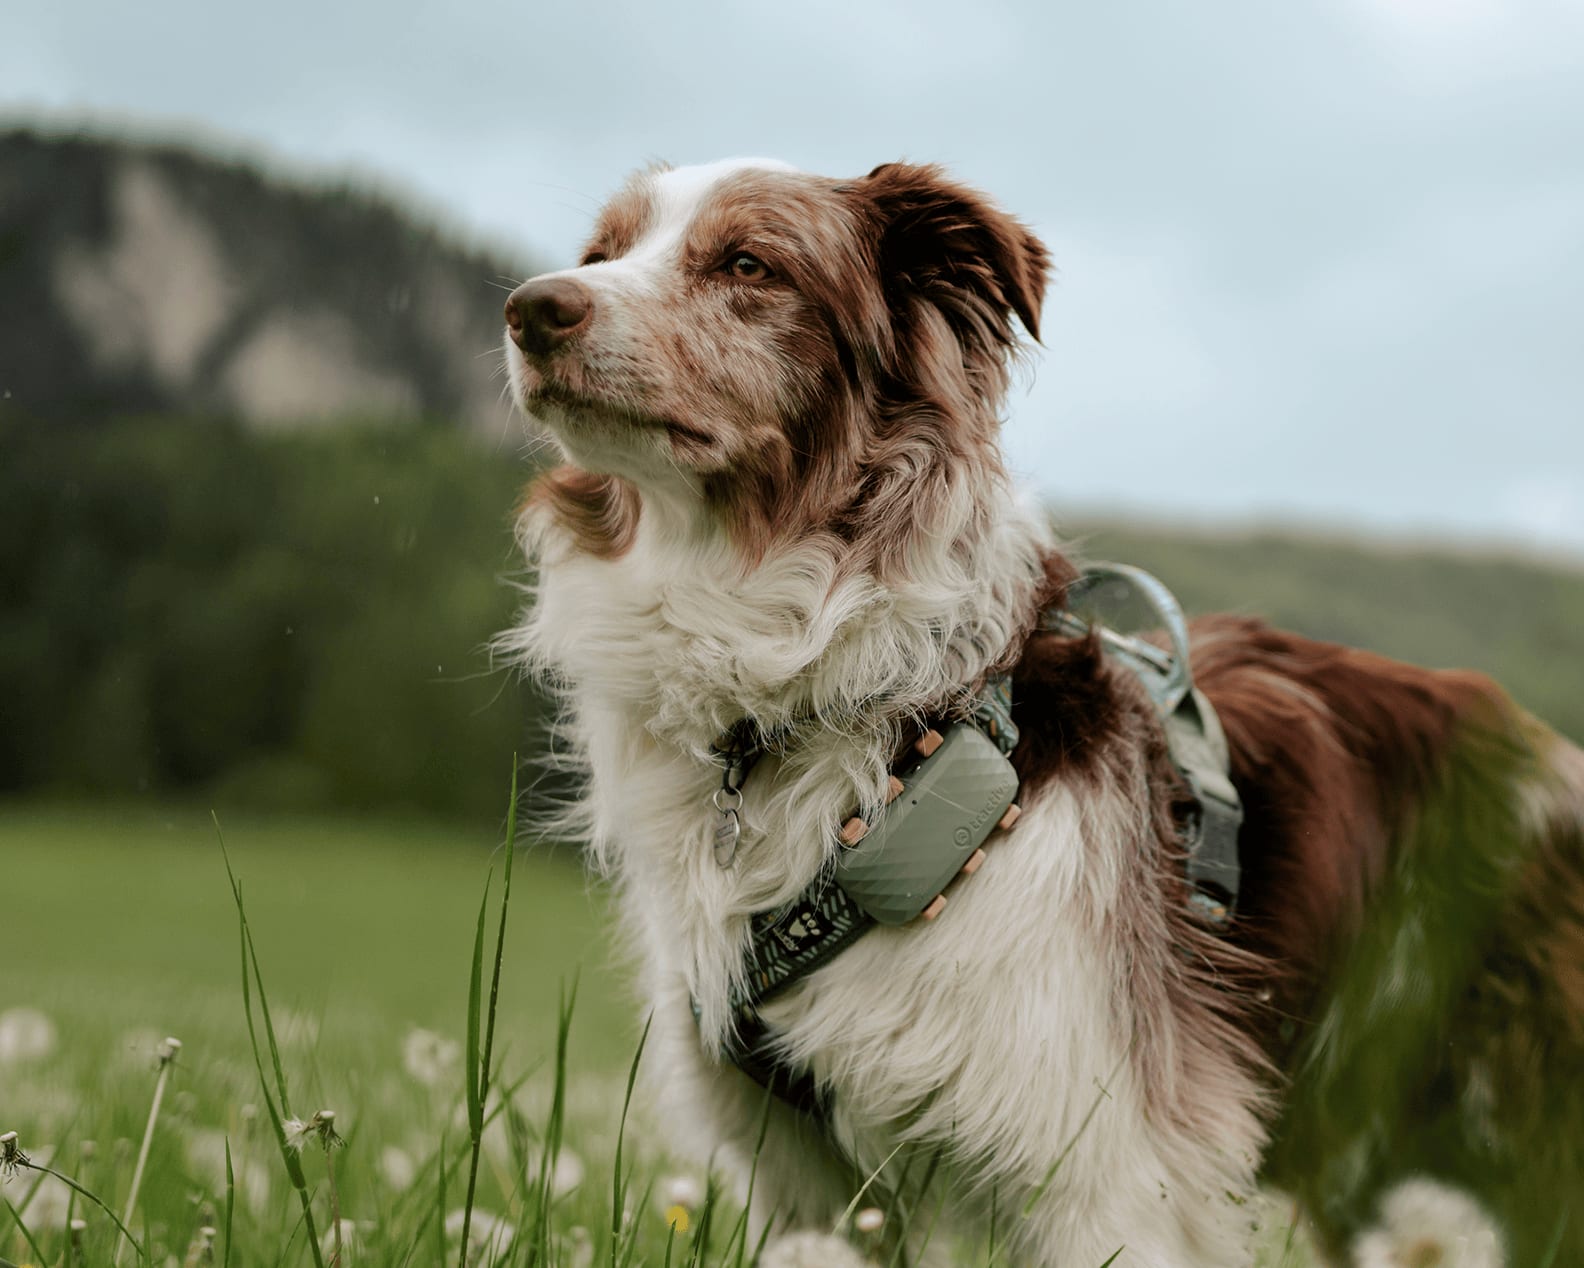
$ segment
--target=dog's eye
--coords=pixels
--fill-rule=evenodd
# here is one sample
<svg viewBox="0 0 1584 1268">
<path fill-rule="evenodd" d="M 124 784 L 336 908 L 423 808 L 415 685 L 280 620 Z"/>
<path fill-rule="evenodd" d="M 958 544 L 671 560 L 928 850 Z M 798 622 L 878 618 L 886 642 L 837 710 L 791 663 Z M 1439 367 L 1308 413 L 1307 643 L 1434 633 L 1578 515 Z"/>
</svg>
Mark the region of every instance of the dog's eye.
<svg viewBox="0 0 1584 1268">
<path fill-rule="evenodd" d="M 606 262 L 608 257 L 604 252 L 598 251 L 590 251 L 585 254 L 580 263 L 580 267 Z"/>
<path fill-rule="evenodd" d="M 753 255 L 746 253 L 738 253 L 729 259 L 725 267 L 726 274 L 738 280 L 748 282 L 766 282 L 775 276 L 766 264 Z"/>
</svg>

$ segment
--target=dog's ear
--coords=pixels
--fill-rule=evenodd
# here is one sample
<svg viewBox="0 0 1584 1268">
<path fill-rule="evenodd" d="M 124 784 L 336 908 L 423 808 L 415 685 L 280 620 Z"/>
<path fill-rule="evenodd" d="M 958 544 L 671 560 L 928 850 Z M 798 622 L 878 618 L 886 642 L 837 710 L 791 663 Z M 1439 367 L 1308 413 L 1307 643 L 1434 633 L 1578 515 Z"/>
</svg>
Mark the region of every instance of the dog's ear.
<svg viewBox="0 0 1584 1268">
<path fill-rule="evenodd" d="M 879 237 L 879 265 L 887 287 L 914 292 L 946 309 L 949 319 L 965 297 L 988 309 L 997 323 L 993 335 L 1003 345 L 1013 340 L 1009 317 L 1013 312 L 1035 340 L 1050 261 L 1045 246 L 1030 230 L 975 191 L 952 181 L 939 166 L 895 163 L 880 166 L 850 187 L 874 209 Z"/>
</svg>

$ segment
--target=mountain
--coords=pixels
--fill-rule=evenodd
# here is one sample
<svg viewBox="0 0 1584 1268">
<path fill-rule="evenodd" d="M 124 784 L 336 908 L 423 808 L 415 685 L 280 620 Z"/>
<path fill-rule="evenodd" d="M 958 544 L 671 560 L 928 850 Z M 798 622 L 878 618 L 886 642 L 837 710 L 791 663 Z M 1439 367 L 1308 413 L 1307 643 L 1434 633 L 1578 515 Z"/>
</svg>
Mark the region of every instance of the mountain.
<svg viewBox="0 0 1584 1268">
<path fill-rule="evenodd" d="M 15 129 L 0 132 L 0 397 L 12 411 L 38 418 L 88 422 L 110 414 L 180 411 L 230 415 L 262 427 L 352 415 L 435 419 L 498 433 L 506 416 L 497 375 L 502 281 L 537 271 L 527 259 L 502 259 L 460 244 L 389 200 L 355 188 L 294 181 L 180 146 Z"/>
</svg>

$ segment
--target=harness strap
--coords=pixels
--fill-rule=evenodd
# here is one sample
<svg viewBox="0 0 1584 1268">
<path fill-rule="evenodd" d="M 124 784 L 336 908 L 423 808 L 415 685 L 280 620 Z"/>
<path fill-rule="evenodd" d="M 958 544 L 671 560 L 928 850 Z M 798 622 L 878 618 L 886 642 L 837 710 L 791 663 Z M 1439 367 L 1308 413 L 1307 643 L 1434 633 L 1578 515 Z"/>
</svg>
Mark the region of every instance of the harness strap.
<svg viewBox="0 0 1584 1268">
<path fill-rule="evenodd" d="M 1096 632 L 1106 653 L 1137 676 L 1161 717 L 1170 755 L 1196 803 L 1183 832 L 1191 905 L 1202 920 L 1224 931 L 1235 913 L 1240 877 L 1238 834 L 1243 815 L 1240 798 L 1229 777 L 1230 757 L 1225 734 L 1210 700 L 1192 686 L 1186 620 L 1170 591 L 1149 573 L 1126 565 L 1092 564 L 1072 588 L 1077 594 L 1103 580 L 1121 580 L 1150 605 L 1169 637 L 1171 651 L 1080 618 L 1064 608 L 1043 613 L 1039 629 L 1079 637 Z M 864 903 L 843 885 L 841 859 L 825 869 L 792 903 L 752 916 L 743 983 L 732 988 L 730 1003 L 733 1027 L 721 1055 L 778 1096 L 818 1119 L 825 1114 L 814 1079 L 806 1069 L 793 1069 L 780 1055 L 761 1008 L 805 976 L 824 966 L 877 922 L 899 923 L 919 909 L 907 900 L 877 905 L 872 893 Z M 1012 680 L 1004 675 L 990 679 L 976 700 L 969 721 L 1006 758 L 1020 738 L 1011 717 Z M 742 733 L 731 746 L 731 765 L 746 773 L 757 759 Z M 856 872 L 849 878 L 861 894 L 867 890 Z M 892 850 L 909 845 L 903 838 L 885 842 Z"/>
<path fill-rule="evenodd" d="M 1136 673 L 1161 715 L 1170 756 L 1191 791 L 1196 807 L 1185 827 L 1186 873 L 1191 886 L 1190 903 L 1198 915 L 1217 929 L 1226 930 L 1234 916 L 1241 878 L 1237 839 L 1243 816 L 1242 802 L 1230 778 L 1230 754 L 1223 727 L 1210 700 L 1192 684 L 1189 637 L 1185 617 L 1171 592 L 1153 575 L 1130 565 L 1095 563 L 1087 566 L 1076 587 L 1079 593 L 1105 581 L 1122 581 L 1151 607 L 1172 644 L 1170 654 L 1145 641 L 1084 621 L 1065 609 L 1049 612 L 1041 626 L 1081 634 L 1096 628 L 1107 652 Z"/>
</svg>

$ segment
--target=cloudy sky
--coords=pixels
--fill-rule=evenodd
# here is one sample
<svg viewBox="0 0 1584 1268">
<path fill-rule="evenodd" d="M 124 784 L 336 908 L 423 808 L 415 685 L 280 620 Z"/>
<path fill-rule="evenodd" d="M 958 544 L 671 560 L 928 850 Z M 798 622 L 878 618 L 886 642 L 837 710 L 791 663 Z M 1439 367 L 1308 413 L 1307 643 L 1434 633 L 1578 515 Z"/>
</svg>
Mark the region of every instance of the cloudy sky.
<svg viewBox="0 0 1584 1268">
<path fill-rule="evenodd" d="M 88 117 L 158 134 L 194 129 L 301 171 L 356 170 L 413 195 L 457 225 L 532 259 L 567 262 L 600 199 L 636 164 L 763 153 L 831 174 L 856 174 L 891 158 L 942 161 L 1029 221 L 1050 243 L 1059 266 L 1033 382 L 1014 402 L 1007 436 L 1016 467 L 1075 512 L 1118 509 L 1181 521 L 1281 521 L 1403 536 L 1491 540 L 1584 557 L 1584 3 L 1574 0 L 1122 0 L 1112 3 L 1023 0 L 600 1 L 415 6 L 405 0 L 96 3 L 57 0 L 9 8 L 0 45 L 0 114 L 60 121 Z"/>
</svg>

